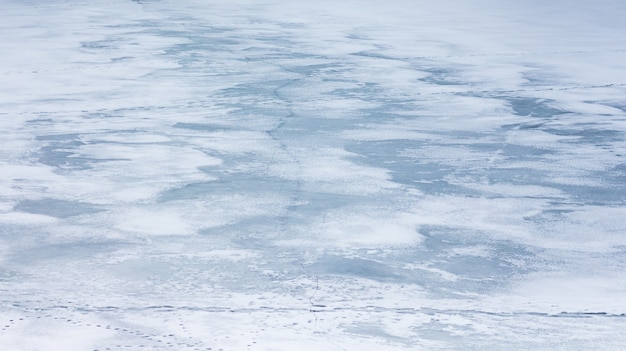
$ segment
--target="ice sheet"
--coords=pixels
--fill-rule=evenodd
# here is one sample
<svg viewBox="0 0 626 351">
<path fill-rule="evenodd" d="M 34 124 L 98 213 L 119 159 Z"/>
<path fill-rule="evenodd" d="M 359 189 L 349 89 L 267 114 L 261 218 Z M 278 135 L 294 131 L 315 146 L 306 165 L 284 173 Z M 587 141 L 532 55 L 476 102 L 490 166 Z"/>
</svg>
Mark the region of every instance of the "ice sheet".
<svg viewBox="0 0 626 351">
<path fill-rule="evenodd" d="M 0 343 L 2 350 L 503 350 L 621 350 L 626 342 L 626 74 L 626 3 L 613 0 L 556 2 L 476 0 L 398 1 L 203 1 L 197 0 L 25 1 L 3 0 L 0 18 L 0 199 Z"/>
</svg>

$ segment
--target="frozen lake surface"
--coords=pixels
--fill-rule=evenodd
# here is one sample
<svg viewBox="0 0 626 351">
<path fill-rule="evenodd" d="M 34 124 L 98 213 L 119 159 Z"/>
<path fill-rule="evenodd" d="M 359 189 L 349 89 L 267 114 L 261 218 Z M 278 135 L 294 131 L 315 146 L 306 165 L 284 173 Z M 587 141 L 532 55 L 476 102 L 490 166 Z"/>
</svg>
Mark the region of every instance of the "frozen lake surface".
<svg viewBox="0 0 626 351">
<path fill-rule="evenodd" d="M 626 1 L 568 1 L 431 0 L 261 1 L 0 0 L 0 343 L 2 350 L 506 350 L 622 350 L 626 341 Z"/>
</svg>

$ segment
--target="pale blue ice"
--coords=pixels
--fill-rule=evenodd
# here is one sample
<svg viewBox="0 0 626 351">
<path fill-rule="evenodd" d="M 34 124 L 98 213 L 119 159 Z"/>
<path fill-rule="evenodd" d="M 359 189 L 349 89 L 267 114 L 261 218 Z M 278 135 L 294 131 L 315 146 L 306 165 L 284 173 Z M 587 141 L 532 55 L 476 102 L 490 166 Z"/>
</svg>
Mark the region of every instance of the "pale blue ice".
<svg viewBox="0 0 626 351">
<path fill-rule="evenodd" d="M 0 1 L 0 350 L 39 350 L 621 350 L 626 340 L 626 106 L 626 3 L 612 0 L 556 2 L 476 0 L 398 1 L 205 1 L 195 0 Z"/>
</svg>

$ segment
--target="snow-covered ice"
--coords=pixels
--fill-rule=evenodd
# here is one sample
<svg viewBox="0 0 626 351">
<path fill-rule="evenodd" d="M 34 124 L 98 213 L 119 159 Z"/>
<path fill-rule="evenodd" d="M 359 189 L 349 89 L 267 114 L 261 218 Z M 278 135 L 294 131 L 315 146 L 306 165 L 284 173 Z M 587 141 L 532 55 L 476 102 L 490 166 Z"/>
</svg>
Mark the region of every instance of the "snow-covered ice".
<svg viewBox="0 0 626 351">
<path fill-rule="evenodd" d="M 0 0 L 0 350 L 503 350 L 622 350 L 626 342 L 626 145 L 626 3 L 622 1 L 370 0 L 321 1 L 107 0 Z"/>
</svg>

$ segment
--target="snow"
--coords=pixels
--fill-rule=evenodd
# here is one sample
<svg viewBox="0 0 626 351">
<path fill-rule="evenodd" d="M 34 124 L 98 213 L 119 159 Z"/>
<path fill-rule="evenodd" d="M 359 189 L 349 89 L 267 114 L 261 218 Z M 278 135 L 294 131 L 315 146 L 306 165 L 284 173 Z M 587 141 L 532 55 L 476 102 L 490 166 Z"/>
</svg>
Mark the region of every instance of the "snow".
<svg viewBox="0 0 626 351">
<path fill-rule="evenodd" d="M 94 0 L 25 1 L 3 0 L 0 27 L 0 229 L 0 344 L 3 350 L 400 350 L 621 350 L 626 340 L 626 221 L 626 70 L 625 3 L 613 0 L 556 2 L 530 1 L 306 1 Z"/>
</svg>

